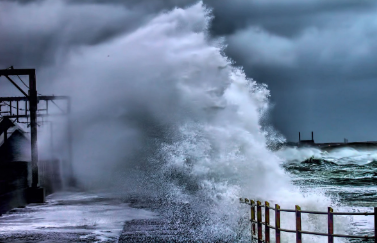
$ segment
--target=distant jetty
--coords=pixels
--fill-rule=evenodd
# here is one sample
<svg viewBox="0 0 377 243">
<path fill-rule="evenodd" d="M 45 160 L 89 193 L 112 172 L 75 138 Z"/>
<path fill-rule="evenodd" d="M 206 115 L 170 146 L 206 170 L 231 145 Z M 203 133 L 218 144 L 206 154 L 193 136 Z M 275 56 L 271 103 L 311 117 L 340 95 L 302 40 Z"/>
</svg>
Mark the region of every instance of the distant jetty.
<svg viewBox="0 0 377 243">
<path fill-rule="evenodd" d="M 287 142 L 286 141 L 285 146 L 292 147 L 313 147 L 325 150 L 338 148 L 349 147 L 357 149 L 377 148 L 377 141 L 373 141 L 353 142 L 348 142 L 348 139 L 344 139 L 344 142 L 340 142 L 320 143 L 315 143 L 314 138 L 314 132 L 311 133 L 312 137 L 311 136 L 311 140 L 301 140 L 301 134 L 299 131 L 299 141 L 297 142 Z"/>
</svg>

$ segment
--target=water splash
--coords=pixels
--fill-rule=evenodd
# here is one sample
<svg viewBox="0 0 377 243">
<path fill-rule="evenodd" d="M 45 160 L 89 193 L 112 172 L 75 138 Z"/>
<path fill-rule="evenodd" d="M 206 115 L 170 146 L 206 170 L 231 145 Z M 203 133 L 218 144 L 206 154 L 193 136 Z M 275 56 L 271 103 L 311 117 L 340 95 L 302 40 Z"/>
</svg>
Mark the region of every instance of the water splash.
<svg viewBox="0 0 377 243">
<path fill-rule="evenodd" d="M 73 108 L 75 159 L 74 169 L 81 183 L 89 188 L 111 188 L 118 191 L 163 199 L 160 206 L 180 220 L 198 220 L 190 237 L 227 240 L 237 239 L 241 241 L 248 238 L 248 230 L 242 231 L 247 210 L 238 204 L 238 197 L 251 197 L 279 204 L 283 207 L 293 207 L 296 203 L 307 209 L 324 209 L 330 202 L 324 195 L 303 195 L 290 181 L 289 177 L 280 166 L 284 161 L 266 147 L 274 143 L 271 131 L 262 129 L 261 121 L 269 106 L 269 92 L 266 86 L 246 77 L 243 70 L 232 66 L 232 62 L 223 53 L 224 44 L 218 39 L 210 39 L 207 30 L 211 17 L 210 12 L 201 2 L 187 9 L 177 9 L 159 15 L 135 31 L 100 45 L 83 47 L 70 51 L 54 81 L 54 89 L 72 96 Z M 323 227 L 312 217 L 304 229 Z M 294 227 L 294 216 L 285 219 L 281 224 Z M 182 205 L 188 205 L 189 211 L 182 211 Z"/>
</svg>

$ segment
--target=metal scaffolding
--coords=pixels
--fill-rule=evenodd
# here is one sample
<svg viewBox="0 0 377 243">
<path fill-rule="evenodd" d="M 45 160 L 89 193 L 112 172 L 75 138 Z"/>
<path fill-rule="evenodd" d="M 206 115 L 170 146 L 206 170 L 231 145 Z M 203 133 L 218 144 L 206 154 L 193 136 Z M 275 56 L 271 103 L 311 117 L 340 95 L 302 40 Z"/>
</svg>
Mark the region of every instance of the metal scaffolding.
<svg viewBox="0 0 377 243">
<path fill-rule="evenodd" d="M 36 84 L 36 80 L 35 69 L 15 69 L 11 68 L 3 70 L 0 70 L 0 77 L 4 76 L 25 96 L 21 97 L 0 97 L 0 103 L 9 102 L 6 106 L 8 106 L 9 110 L 3 111 L 0 104 L 0 117 L 15 118 L 19 123 L 21 119 L 27 119 L 28 126 L 30 124 L 31 150 L 32 176 L 32 188 L 36 188 L 39 186 L 38 175 L 38 150 L 37 141 L 38 137 L 37 128 L 38 127 L 37 120 L 38 117 L 45 117 L 53 115 L 69 115 L 71 106 L 70 96 L 46 96 L 38 95 Z M 67 104 L 66 111 L 57 106 L 63 112 L 59 114 L 49 114 L 48 109 L 48 102 L 50 101 L 55 104 L 54 100 L 66 100 Z M 27 88 L 29 89 L 27 93 L 12 80 L 9 76 L 14 75 L 18 76 L 25 75 L 29 76 L 29 87 L 20 79 Z M 72 163 L 71 165 L 72 157 L 71 128 L 68 121 L 68 137 L 69 155 L 67 168 L 71 178 L 72 176 Z M 45 114 L 38 114 L 38 104 L 41 100 L 46 102 Z M 24 102 L 24 109 L 20 108 L 20 102 Z M 69 184 L 71 184 L 73 179 L 69 178 Z M 12 106 L 12 102 L 16 102 L 16 106 Z M 12 113 L 14 109 L 16 109 L 16 114 Z"/>
</svg>

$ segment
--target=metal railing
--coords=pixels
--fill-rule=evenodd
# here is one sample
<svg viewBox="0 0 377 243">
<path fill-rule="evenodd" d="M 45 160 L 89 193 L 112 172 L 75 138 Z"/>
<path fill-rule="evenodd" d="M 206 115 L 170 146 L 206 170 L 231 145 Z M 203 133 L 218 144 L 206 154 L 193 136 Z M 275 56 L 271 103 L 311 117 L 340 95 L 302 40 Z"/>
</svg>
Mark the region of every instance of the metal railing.
<svg viewBox="0 0 377 243">
<path fill-rule="evenodd" d="M 377 207 L 374 207 L 374 212 L 362 212 L 358 213 L 346 212 L 333 212 L 333 208 L 329 207 L 327 212 L 301 210 L 300 206 L 296 205 L 294 210 L 292 209 L 281 209 L 279 205 L 275 203 L 275 208 L 270 206 L 269 202 L 266 201 L 264 206 L 260 201 L 255 202 L 246 198 L 244 199 L 240 198 L 240 202 L 250 205 L 251 209 L 251 232 L 252 240 L 256 238 L 258 243 L 266 242 L 270 242 L 270 229 L 275 230 L 276 243 L 281 243 L 281 232 L 296 233 L 296 243 L 302 243 L 302 235 L 306 234 L 323 236 L 327 236 L 328 239 L 328 243 L 334 243 L 334 237 L 353 238 L 366 240 L 373 239 L 377 243 Z M 366 216 L 370 215 L 374 215 L 374 236 L 345 235 L 341 234 L 334 234 L 334 215 L 362 215 Z M 328 233 L 321 233 L 317 232 L 303 231 L 301 225 L 301 213 L 328 215 Z M 295 213 L 296 223 L 296 229 L 285 229 L 280 227 L 280 212 L 290 212 Z M 275 226 L 270 225 L 270 210 L 275 211 Z M 262 222 L 262 208 L 264 208 L 264 216 L 265 220 Z M 263 225 L 264 227 L 264 240 L 263 237 Z M 256 215 L 258 219 L 254 219 Z"/>
</svg>

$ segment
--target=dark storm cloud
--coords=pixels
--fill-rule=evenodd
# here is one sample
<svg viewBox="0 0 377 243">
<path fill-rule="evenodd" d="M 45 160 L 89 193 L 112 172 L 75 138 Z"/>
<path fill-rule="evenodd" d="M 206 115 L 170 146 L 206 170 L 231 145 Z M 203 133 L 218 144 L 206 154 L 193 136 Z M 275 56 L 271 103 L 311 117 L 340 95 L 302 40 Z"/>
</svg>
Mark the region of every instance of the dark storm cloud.
<svg viewBox="0 0 377 243">
<path fill-rule="evenodd" d="M 349 1 L 351 0 L 339 1 L 311 0 L 307 1 L 288 0 L 284 1 L 269 0 L 265 1 L 260 0 L 254 1 L 246 1 L 242 0 L 226 1 L 207 0 L 206 3 L 213 8 L 213 12 L 216 17 L 214 20 L 212 29 L 214 34 L 221 35 L 228 35 L 233 33 L 239 29 L 244 28 L 250 25 L 254 25 L 259 26 L 271 32 L 282 35 L 291 36 L 298 33 L 309 25 L 314 25 L 318 26 L 325 25 L 327 21 L 331 21 L 334 15 L 348 11 L 352 13 L 363 11 L 375 6 L 375 3 L 371 1 Z M 323 18 L 317 18 L 324 15 L 327 14 L 330 16 Z"/>
<path fill-rule="evenodd" d="M 346 137 L 352 140 L 377 140 L 377 136 L 372 135 L 370 131 L 375 131 L 374 122 L 377 118 L 373 105 L 377 100 L 372 90 L 377 90 L 376 78 L 377 74 L 377 22 L 375 17 L 377 13 L 377 4 L 372 1 L 221 1 L 209 0 L 205 2 L 212 7 L 215 16 L 211 32 L 217 36 L 225 36 L 228 45 L 225 51 L 238 65 L 243 66 L 248 76 L 269 85 L 275 107 L 271 114 L 272 122 L 290 140 L 297 140 L 298 131 L 305 132 L 309 135 L 312 130 L 317 131 L 317 141 L 339 141 Z"/>
<path fill-rule="evenodd" d="M 287 0 L 283 1 L 271 0 L 203 0 L 212 10 L 214 17 L 210 31 L 214 37 L 224 36 L 227 46 L 224 52 L 233 59 L 236 65 L 243 66 L 248 76 L 269 85 L 272 95 L 271 99 L 275 106 L 271 114 L 272 123 L 291 140 L 295 140 L 298 131 L 318 131 L 318 139 L 323 141 L 340 140 L 345 136 L 352 140 L 377 140 L 377 137 L 371 135 L 377 115 L 370 104 L 377 102 L 373 90 L 377 90 L 376 76 L 377 50 L 377 3 L 373 1 L 361 1 Z M 55 1 L 31 0 L 20 0 L 16 1 L 0 1 L 0 69 L 7 66 L 45 68 L 63 61 L 66 53 L 78 47 L 108 42 L 121 35 L 137 29 L 158 13 L 193 4 L 196 0 L 96 0 L 92 1 L 78 0 Z"/>
<path fill-rule="evenodd" d="M 147 0 L 126 0 L 128 1 L 120 0 L 94 0 L 90 2 L 92 3 L 103 4 L 110 5 L 108 4 L 115 5 L 121 5 L 133 8 L 142 8 L 143 10 L 152 11 L 164 10 L 173 8 L 178 7 L 185 7 L 189 5 L 193 4 L 199 1 L 195 0 L 157 0 L 153 1 Z M 85 0 L 65 0 L 70 3 L 86 4 L 89 2 Z"/>
<path fill-rule="evenodd" d="M 21 0 L 17 1 L 6 1 L 0 2 L 0 67 L 7 67 L 11 65 L 18 67 L 28 67 L 32 66 L 38 68 L 53 64 L 70 49 L 78 46 L 87 45 L 94 45 L 108 41 L 120 35 L 136 29 L 157 13 L 161 11 L 170 9 L 175 6 L 177 1 L 121 1 L 117 0 L 103 1 L 99 0 L 90 2 L 77 0 L 63 1 Z M 180 5 L 184 6 L 196 2 L 194 1 L 180 1 Z"/>
<path fill-rule="evenodd" d="M 134 28 L 142 21 L 142 15 L 135 11 L 133 12 L 112 7 L 101 7 L 94 5 L 88 5 L 83 8 L 79 8 L 75 6 L 64 5 L 59 1 L 38 1 L 19 5 L 15 3 L 5 2 L 0 3 L 1 8 L 0 25 L 0 66 L 4 67 L 12 65 L 19 67 L 28 67 L 33 66 L 37 68 L 50 65 L 54 63 L 59 53 L 63 54 L 69 48 L 80 45 L 94 45 L 103 41 L 107 41 L 118 34 Z"/>
</svg>

